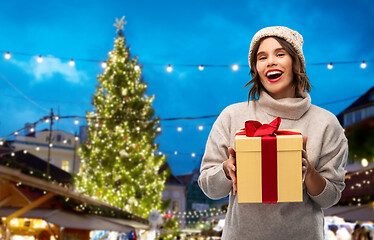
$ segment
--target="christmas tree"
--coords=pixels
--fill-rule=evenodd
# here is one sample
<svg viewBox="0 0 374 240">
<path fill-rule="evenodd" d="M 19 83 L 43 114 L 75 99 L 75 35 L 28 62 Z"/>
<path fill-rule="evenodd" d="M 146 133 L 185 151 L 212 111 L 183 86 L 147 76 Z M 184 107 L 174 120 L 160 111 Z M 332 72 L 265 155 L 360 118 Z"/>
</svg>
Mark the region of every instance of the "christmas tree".
<svg viewBox="0 0 374 240">
<path fill-rule="evenodd" d="M 82 160 L 80 173 L 75 177 L 75 187 L 81 192 L 140 216 L 147 217 L 152 210 L 161 208 L 162 203 L 161 199 L 165 180 L 169 172 L 165 171 L 160 173 L 159 169 L 166 162 L 166 157 L 154 154 L 158 147 L 154 140 L 159 132 L 159 118 L 154 117 L 154 110 L 151 106 L 154 97 L 145 96 L 147 85 L 141 77 L 141 70 L 136 58 L 131 58 L 129 50 L 123 33 L 124 17 L 120 20 L 116 19 L 116 24 L 118 35 L 115 39 L 114 50 L 110 52 L 106 68 L 102 74 L 98 76 L 98 84 L 92 100 L 94 111 L 87 113 L 88 128 L 87 133 L 87 140 L 78 151 Z"/>
</svg>

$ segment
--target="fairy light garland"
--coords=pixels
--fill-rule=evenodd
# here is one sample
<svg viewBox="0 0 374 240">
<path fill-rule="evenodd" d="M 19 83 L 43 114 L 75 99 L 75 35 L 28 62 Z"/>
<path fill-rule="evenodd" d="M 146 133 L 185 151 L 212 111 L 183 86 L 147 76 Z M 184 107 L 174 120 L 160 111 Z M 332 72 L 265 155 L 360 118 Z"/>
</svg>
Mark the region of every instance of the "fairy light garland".
<svg viewBox="0 0 374 240">
<path fill-rule="evenodd" d="M 374 168 L 369 168 L 371 169 L 366 169 L 354 172 L 350 174 L 345 177 L 346 188 L 343 192 L 343 197 L 345 194 L 350 195 L 356 195 L 356 196 L 348 197 L 341 200 L 342 204 L 355 205 L 360 206 L 363 204 L 374 203 L 374 197 L 371 191 L 373 189 L 374 179 Z M 355 190 L 363 193 L 367 192 L 367 194 L 358 196 Z"/>
<path fill-rule="evenodd" d="M 37 63 L 42 63 L 44 58 L 64 60 L 69 62 L 67 63 L 72 67 L 76 66 L 76 61 L 87 62 L 92 62 L 99 63 L 104 70 L 107 66 L 107 62 L 103 60 L 91 59 L 81 59 L 77 58 L 57 57 L 52 56 L 48 55 L 47 56 L 18 52 L 12 52 L 8 51 L 0 50 L 0 52 L 4 54 L 4 58 L 7 60 L 11 59 L 13 55 L 17 55 L 30 56 L 36 58 Z M 217 68 L 217 67 L 222 68 L 230 68 L 234 71 L 238 71 L 240 67 L 241 68 L 246 68 L 250 67 L 246 64 L 219 65 L 215 64 L 172 64 L 168 63 L 163 64 L 153 63 L 145 63 L 142 65 L 159 66 L 165 66 L 165 70 L 170 74 L 174 69 L 174 67 L 190 67 L 198 69 L 199 71 L 203 71 L 206 67 Z M 363 69 L 367 68 L 367 62 L 374 62 L 374 60 L 363 60 L 361 61 L 341 61 L 314 63 L 309 63 L 306 65 L 314 66 L 325 65 L 330 70 L 332 70 L 334 65 L 341 64 L 359 64 L 360 68 Z M 140 71 L 140 66 L 138 64 L 135 68 Z M 108 53 L 111 54 L 111 52 Z"/>
</svg>

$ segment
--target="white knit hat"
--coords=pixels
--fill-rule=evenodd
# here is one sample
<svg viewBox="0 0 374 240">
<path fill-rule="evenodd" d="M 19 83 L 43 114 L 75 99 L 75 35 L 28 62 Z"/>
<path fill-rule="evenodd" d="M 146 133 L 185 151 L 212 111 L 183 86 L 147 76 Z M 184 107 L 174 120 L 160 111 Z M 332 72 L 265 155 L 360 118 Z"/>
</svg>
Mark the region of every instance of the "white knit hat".
<svg viewBox="0 0 374 240">
<path fill-rule="evenodd" d="M 250 58 L 253 51 L 253 48 L 257 42 L 261 40 L 262 38 L 267 37 L 275 36 L 283 39 L 290 43 L 296 51 L 303 67 L 305 70 L 305 60 L 302 49 L 303 41 L 303 37 L 298 32 L 283 26 L 273 26 L 275 27 L 270 27 L 264 28 L 258 31 L 254 36 L 251 42 L 249 51 L 248 60 L 250 66 Z"/>
</svg>

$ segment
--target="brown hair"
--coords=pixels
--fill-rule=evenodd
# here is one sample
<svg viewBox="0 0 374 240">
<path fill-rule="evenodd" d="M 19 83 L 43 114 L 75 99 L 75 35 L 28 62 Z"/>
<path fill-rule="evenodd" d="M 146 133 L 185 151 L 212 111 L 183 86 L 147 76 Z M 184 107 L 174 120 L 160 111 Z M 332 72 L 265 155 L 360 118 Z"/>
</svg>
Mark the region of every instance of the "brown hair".
<svg viewBox="0 0 374 240">
<path fill-rule="evenodd" d="M 295 50 L 290 43 L 283 39 L 275 36 L 270 36 L 276 39 L 279 43 L 287 52 L 291 56 L 292 60 L 292 68 L 294 76 L 293 83 L 295 87 L 295 93 L 298 97 L 302 92 L 306 91 L 310 92 L 311 86 L 309 80 L 305 71 L 305 66 L 301 62 Z M 266 90 L 261 83 L 259 75 L 256 68 L 257 60 L 257 53 L 260 45 L 264 39 L 269 37 L 265 37 L 258 41 L 253 48 L 252 53 L 250 57 L 250 73 L 253 79 L 247 83 L 244 87 L 250 86 L 248 97 L 248 101 L 253 100 L 257 100 L 262 90 Z"/>
</svg>

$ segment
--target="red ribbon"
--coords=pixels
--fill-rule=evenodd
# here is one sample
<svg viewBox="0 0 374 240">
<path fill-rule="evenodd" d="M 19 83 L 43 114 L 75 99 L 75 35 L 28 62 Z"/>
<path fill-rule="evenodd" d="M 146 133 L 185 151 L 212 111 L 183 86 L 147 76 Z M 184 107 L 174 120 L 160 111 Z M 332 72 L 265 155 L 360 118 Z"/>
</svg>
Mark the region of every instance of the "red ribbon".
<svg viewBox="0 0 374 240">
<path fill-rule="evenodd" d="M 289 131 L 279 131 L 278 129 L 281 121 L 281 117 L 278 117 L 269 124 L 262 124 L 259 122 L 250 120 L 245 122 L 245 127 L 242 131 L 237 133 L 236 135 L 245 135 L 248 137 L 261 137 L 262 178 L 262 203 L 277 203 L 278 199 L 277 184 L 277 140 L 276 135 L 296 135 L 301 133 Z"/>
</svg>

